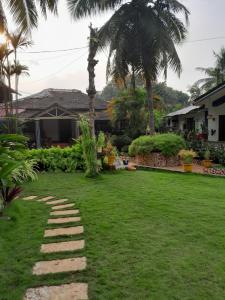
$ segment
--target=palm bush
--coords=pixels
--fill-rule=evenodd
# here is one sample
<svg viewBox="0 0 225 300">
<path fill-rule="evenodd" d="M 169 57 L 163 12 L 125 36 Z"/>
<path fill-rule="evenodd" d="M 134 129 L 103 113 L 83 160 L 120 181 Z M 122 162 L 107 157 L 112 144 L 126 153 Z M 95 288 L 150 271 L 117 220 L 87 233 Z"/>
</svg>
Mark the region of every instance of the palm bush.
<svg viewBox="0 0 225 300">
<path fill-rule="evenodd" d="M 14 135 L 0 135 L 0 195 L 2 203 L 1 207 L 3 208 L 13 200 L 21 191 L 21 185 L 24 181 L 33 180 L 36 178 L 34 169 L 35 163 L 34 161 L 29 161 L 25 159 L 25 152 L 27 139 L 24 136 L 12 134 Z"/>
<path fill-rule="evenodd" d="M 167 133 L 169 134 L 160 134 L 153 136 L 142 136 L 138 138 L 133 141 L 129 148 L 129 153 L 131 156 L 140 155 L 144 155 L 149 154 L 153 152 L 159 152 L 163 155 L 167 157 L 176 156 L 179 152 L 181 149 L 185 148 L 185 143 L 184 139 L 180 136 L 173 134 Z"/>
</svg>

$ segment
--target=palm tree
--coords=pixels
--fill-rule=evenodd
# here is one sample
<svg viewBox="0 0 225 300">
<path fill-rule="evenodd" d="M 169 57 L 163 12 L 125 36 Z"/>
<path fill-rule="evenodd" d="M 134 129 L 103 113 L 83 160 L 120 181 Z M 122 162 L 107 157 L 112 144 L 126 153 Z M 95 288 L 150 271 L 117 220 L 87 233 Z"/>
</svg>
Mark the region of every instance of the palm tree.
<svg viewBox="0 0 225 300">
<path fill-rule="evenodd" d="M 21 75 L 24 75 L 29 76 L 29 68 L 25 65 L 20 64 L 17 60 L 13 67 L 13 72 L 15 75 L 15 82 L 16 100 L 16 130 L 17 132 L 18 122 L 18 104 L 19 86 L 19 79 Z"/>
<path fill-rule="evenodd" d="M 191 96 L 190 95 L 189 101 L 191 102 L 193 101 L 200 96 L 201 96 L 202 92 L 198 84 L 196 83 L 193 84 L 193 85 L 188 88 L 188 92 L 189 92 Z"/>
<path fill-rule="evenodd" d="M 213 52 L 214 56 L 216 59 L 215 63 L 215 67 L 204 68 L 200 67 L 196 68 L 197 70 L 202 72 L 205 73 L 206 77 L 198 80 L 198 81 L 194 83 L 194 86 L 198 86 L 201 91 L 201 93 L 207 92 L 207 91 L 224 82 L 225 80 L 225 48 L 223 47 L 222 47 L 219 53 Z"/>
<path fill-rule="evenodd" d="M 184 24 L 176 15 L 179 13 L 183 13 L 188 22 L 189 11 L 178 0 L 133 0 L 129 2 L 120 0 L 99 1 L 95 0 L 68 0 L 71 13 L 74 17 L 80 18 L 86 15 L 112 8 L 119 8 L 106 24 L 100 30 L 99 36 L 102 46 L 110 46 L 110 54 L 108 68 L 108 73 L 119 79 L 124 79 L 130 71 L 131 67 L 135 73 L 142 74 L 145 80 L 148 99 L 149 121 L 150 135 L 155 133 L 153 105 L 153 99 L 152 84 L 157 78 L 160 72 L 163 71 L 166 78 L 168 66 L 172 67 L 174 71 L 180 74 L 181 70 L 181 63 L 175 48 L 175 44 L 179 44 L 185 39 L 186 33 L 186 28 Z M 113 58 L 111 63 L 110 58 Z"/>
<path fill-rule="evenodd" d="M 29 32 L 33 27 L 37 27 L 38 23 L 38 12 L 37 3 L 33 0 L 27 0 L 21 1 L 19 0 L 2 2 L 5 0 L 0 0 L 0 33 L 7 31 L 7 22 L 5 8 L 7 2 L 9 12 L 11 15 L 14 21 L 19 27 L 22 31 Z M 40 7 L 42 15 L 47 16 L 47 11 L 54 12 L 52 13 L 57 14 L 57 7 L 58 1 L 50 0 L 39 0 L 38 3 Z"/>
<path fill-rule="evenodd" d="M 218 85 L 224 81 L 224 77 L 219 68 L 206 68 L 198 67 L 197 70 L 202 72 L 205 73 L 206 77 L 199 79 L 196 83 L 195 81 L 195 85 L 199 86 L 201 93 L 207 92 L 209 90 Z"/>
<path fill-rule="evenodd" d="M 9 42 L 10 40 L 10 45 L 12 46 L 14 53 L 14 61 L 17 62 L 17 50 L 21 48 L 25 48 L 32 45 L 32 42 L 28 39 L 26 35 L 25 35 L 23 30 L 15 30 L 17 31 L 8 34 Z"/>
</svg>

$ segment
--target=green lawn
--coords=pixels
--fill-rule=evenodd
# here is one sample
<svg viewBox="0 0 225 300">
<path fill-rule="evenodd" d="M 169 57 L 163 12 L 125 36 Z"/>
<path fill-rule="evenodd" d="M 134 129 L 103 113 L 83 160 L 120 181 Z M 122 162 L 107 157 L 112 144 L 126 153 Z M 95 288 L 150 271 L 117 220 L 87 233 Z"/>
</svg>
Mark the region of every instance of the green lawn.
<svg viewBox="0 0 225 300">
<path fill-rule="evenodd" d="M 60 284 L 64 282 L 79 281 L 88 282 L 90 299 L 104 300 L 121 299 L 143 300 L 148 299 L 154 300 L 163 299 L 225 299 L 225 182 L 224 178 L 206 177 L 202 176 L 141 171 L 130 173 L 125 171 L 117 174 L 106 174 L 97 180 L 86 179 L 82 174 L 48 174 L 40 175 L 38 181 L 26 185 L 24 194 L 53 195 L 60 197 L 66 197 L 75 202 L 81 211 L 82 223 L 85 227 L 86 250 L 73 254 L 44 255 L 39 252 L 48 215 L 48 208 L 43 204 L 35 202 L 15 201 L 7 211 L 8 215 L 13 216 L 11 221 L 0 221 L 0 300 L 14 300 L 21 299 L 27 287 L 49 284 Z M 86 255 L 88 262 L 88 268 L 84 272 L 35 277 L 31 275 L 32 267 L 37 260 L 75 256 Z"/>
</svg>

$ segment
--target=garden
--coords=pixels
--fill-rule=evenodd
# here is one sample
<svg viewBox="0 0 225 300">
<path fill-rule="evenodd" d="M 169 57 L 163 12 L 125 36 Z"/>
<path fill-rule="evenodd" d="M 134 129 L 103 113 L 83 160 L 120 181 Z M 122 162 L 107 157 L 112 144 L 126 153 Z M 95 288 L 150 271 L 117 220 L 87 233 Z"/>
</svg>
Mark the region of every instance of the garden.
<svg viewBox="0 0 225 300">
<path fill-rule="evenodd" d="M 2 203 L 0 221 L 0 280 L 1 300 L 22 299 L 27 289 L 32 287 L 61 285 L 76 282 L 88 282 L 89 299 L 225 299 L 224 248 L 225 239 L 223 235 L 225 206 L 224 178 L 190 174 L 190 166 L 199 154 L 190 148 L 182 137 L 174 134 L 160 134 L 152 136 L 142 136 L 132 141 L 129 147 L 129 153 L 120 152 L 102 132 L 93 140 L 87 119 L 83 118 L 81 122 L 82 136 L 70 147 L 63 148 L 55 147 L 47 149 L 27 149 L 28 140 L 24 136 L 13 134 L 1 135 L 0 141 L 1 185 L 1 195 Z M 68 208 L 74 205 L 79 208 L 82 219 L 76 223 L 77 227 L 83 225 L 86 230 L 77 236 L 69 235 L 42 238 L 51 209 L 39 201 L 23 201 L 24 197 L 35 195 L 41 198 L 47 195 L 60 199 L 58 203 L 70 200 Z M 62 272 L 40 276 L 32 275 L 32 267 L 38 261 L 78 258 L 84 254 L 88 262 L 87 268 L 81 272 Z M 85 239 L 86 245 L 83 250 L 52 253 L 40 253 L 40 244 L 79 241 L 80 237 Z M 164 165 L 180 165 L 182 161 L 186 167 L 188 174 L 162 172 Z M 155 172 L 138 170 L 138 166 L 151 164 L 159 166 Z M 211 151 L 207 148 L 204 153 L 205 159 L 210 161 Z M 60 224 L 60 228 L 69 228 L 72 223 Z M 49 224 L 47 229 L 57 229 L 57 225 Z M 118 169 L 118 160 L 123 167 Z"/>
<path fill-rule="evenodd" d="M 59 198 L 68 198 L 79 207 L 85 231 L 83 235 L 86 241 L 86 246 L 84 252 L 88 262 L 88 268 L 82 272 L 74 272 L 40 276 L 35 276 L 31 273 L 34 263 L 39 260 L 53 259 L 65 257 L 79 256 L 82 252 L 57 254 L 40 254 L 40 247 L 50 208 L 39 202 L 16 200 L 4 211 L 11 219 L 7 221 L 0 220 L 0 280 L 1 300 L 22 299 L 27 288 L 48 285 L 57 285 L 73 282 L 89 282 L 89 299 L 225 299 L 225 275 L 224 270 L 225 252 L 224 248 L 225 206 L 224 201 L 225 195 L 223 178 L 194 175 L 142 171 L 132 172 L 120 171 L 111 173 L 107 172 L 100 177 L 94 180 L 84 177 L 83 173 L 67 173 L 57 172 L 40 174 L 38 180 L 25 184 L 23 196 L 27 195 L 53 195 Z M 51 241 L 69 241 L 72 237 L 51 238 Z"/>
</svg>

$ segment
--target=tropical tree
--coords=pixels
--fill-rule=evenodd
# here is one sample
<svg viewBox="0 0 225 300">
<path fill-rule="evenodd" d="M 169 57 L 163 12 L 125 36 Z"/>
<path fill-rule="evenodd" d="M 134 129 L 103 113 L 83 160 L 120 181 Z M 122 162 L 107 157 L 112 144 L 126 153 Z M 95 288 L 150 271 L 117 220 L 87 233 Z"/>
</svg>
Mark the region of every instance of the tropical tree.
<svg viewBox="0 0 225 300">
<path fill-rule="evenodd" d="M 198 84 L 196 83 L 193 84 L 193 85 L 188 88 L 188 93 L 189 91 L 190 95 L 189 101 L 191 102 L 200 96 L 202 92 Z"/>
<path fill-rule="evenodd" d="M 8 37 L 10 42 L 10 44 L 13 50 L 14 54 L 14 61 L 17 62 L 17 50 L 19 49 L 28 47 L 32 45 L 32 43 L 29 38 L 28 39 L 24 32 L 25 31 L 21 30 L 17 29 L 17 30 L 11 33 L 8 33 Z"/>
<path fill-rule="evenodd" d="M 163 71 L 166 78 L 168 66 L 172 67 L 174 71 L 180 74 L 181 70 L 181 63 L 175 48 L 175 44 L 179 44 L 185 39 L 186 33 L 186 28 L 183 22 L 176 15 L 180 13 L 185 15 L 186 21 L 188 21 L 189 12 L 186 7 L 176 0 L 133 0 L 129 2 L 120 0 L 99 1 L 95 0 L 69 0 L 69 7 L 71 12 L 74 17 L 79 18 L 86 15 L 112 8 L 118 8 L 108 22 L 100 29 L 99 38 L 102 46 L 110 46 L 110 51 L 108 67 L 108 73 L 114 77 L 117 81 L 125 81 L 126 76 L 131 72 L 143 75 L 145 82 L 148 99 L 149 122 L 150 134 L 154 134 L 155 130 L 153 106 L 153 83 L 157 78 L 160 72 Z"/>
<path fill-rule="evenodd" d="M 223 46 L 219 52 L 220 53 L 213 52 L 213 54 L 216 60 L 215 62 L 215 66 L 213 67 L 203 68 L 201 67 L 195 68 L 199 71 L 205 73 L 206 77 L 199 79 L 197 82 L 196 81 L 192 87 L 196 88 L 197 86 L 202 94 L 206 92 L 216 86 L 224 82 L 225 80 L 225 49 Z"/>
<path fill-rule="evenodd" d="M 17 132 L 18 120 L 18 104 L 19 86 L 19 80 L 20 76 L 24 75 L 29 76 L 29 68 L 25 65 L 20 64 L 19 61 L 15 61 L 15 63 L 13 67 L 13 72 L 15 75 L 15 82 L 16 100 L 16 130 Z"/>
<path fill-rule="evenodd" d="M 29 32 L 33 27 L 37 27 L 38 23 L 38 9 L 40 8 L 42 14 L 46 17 L 47 15 L 47 11 L 54 12 L 52 13 L 57 14 L 57 7 L 58 1 L 50 0 L 40 0 L 37 2 L 33 0 L 26 0 L 22 1 L 18 0 L 12 1 L 6 1 L 0 0 L 0 33 L 7 32 L 6 3 L 7 5 L 8 11 L 11 15 L 14 21 L 22 31 Z"/>
</svg>

